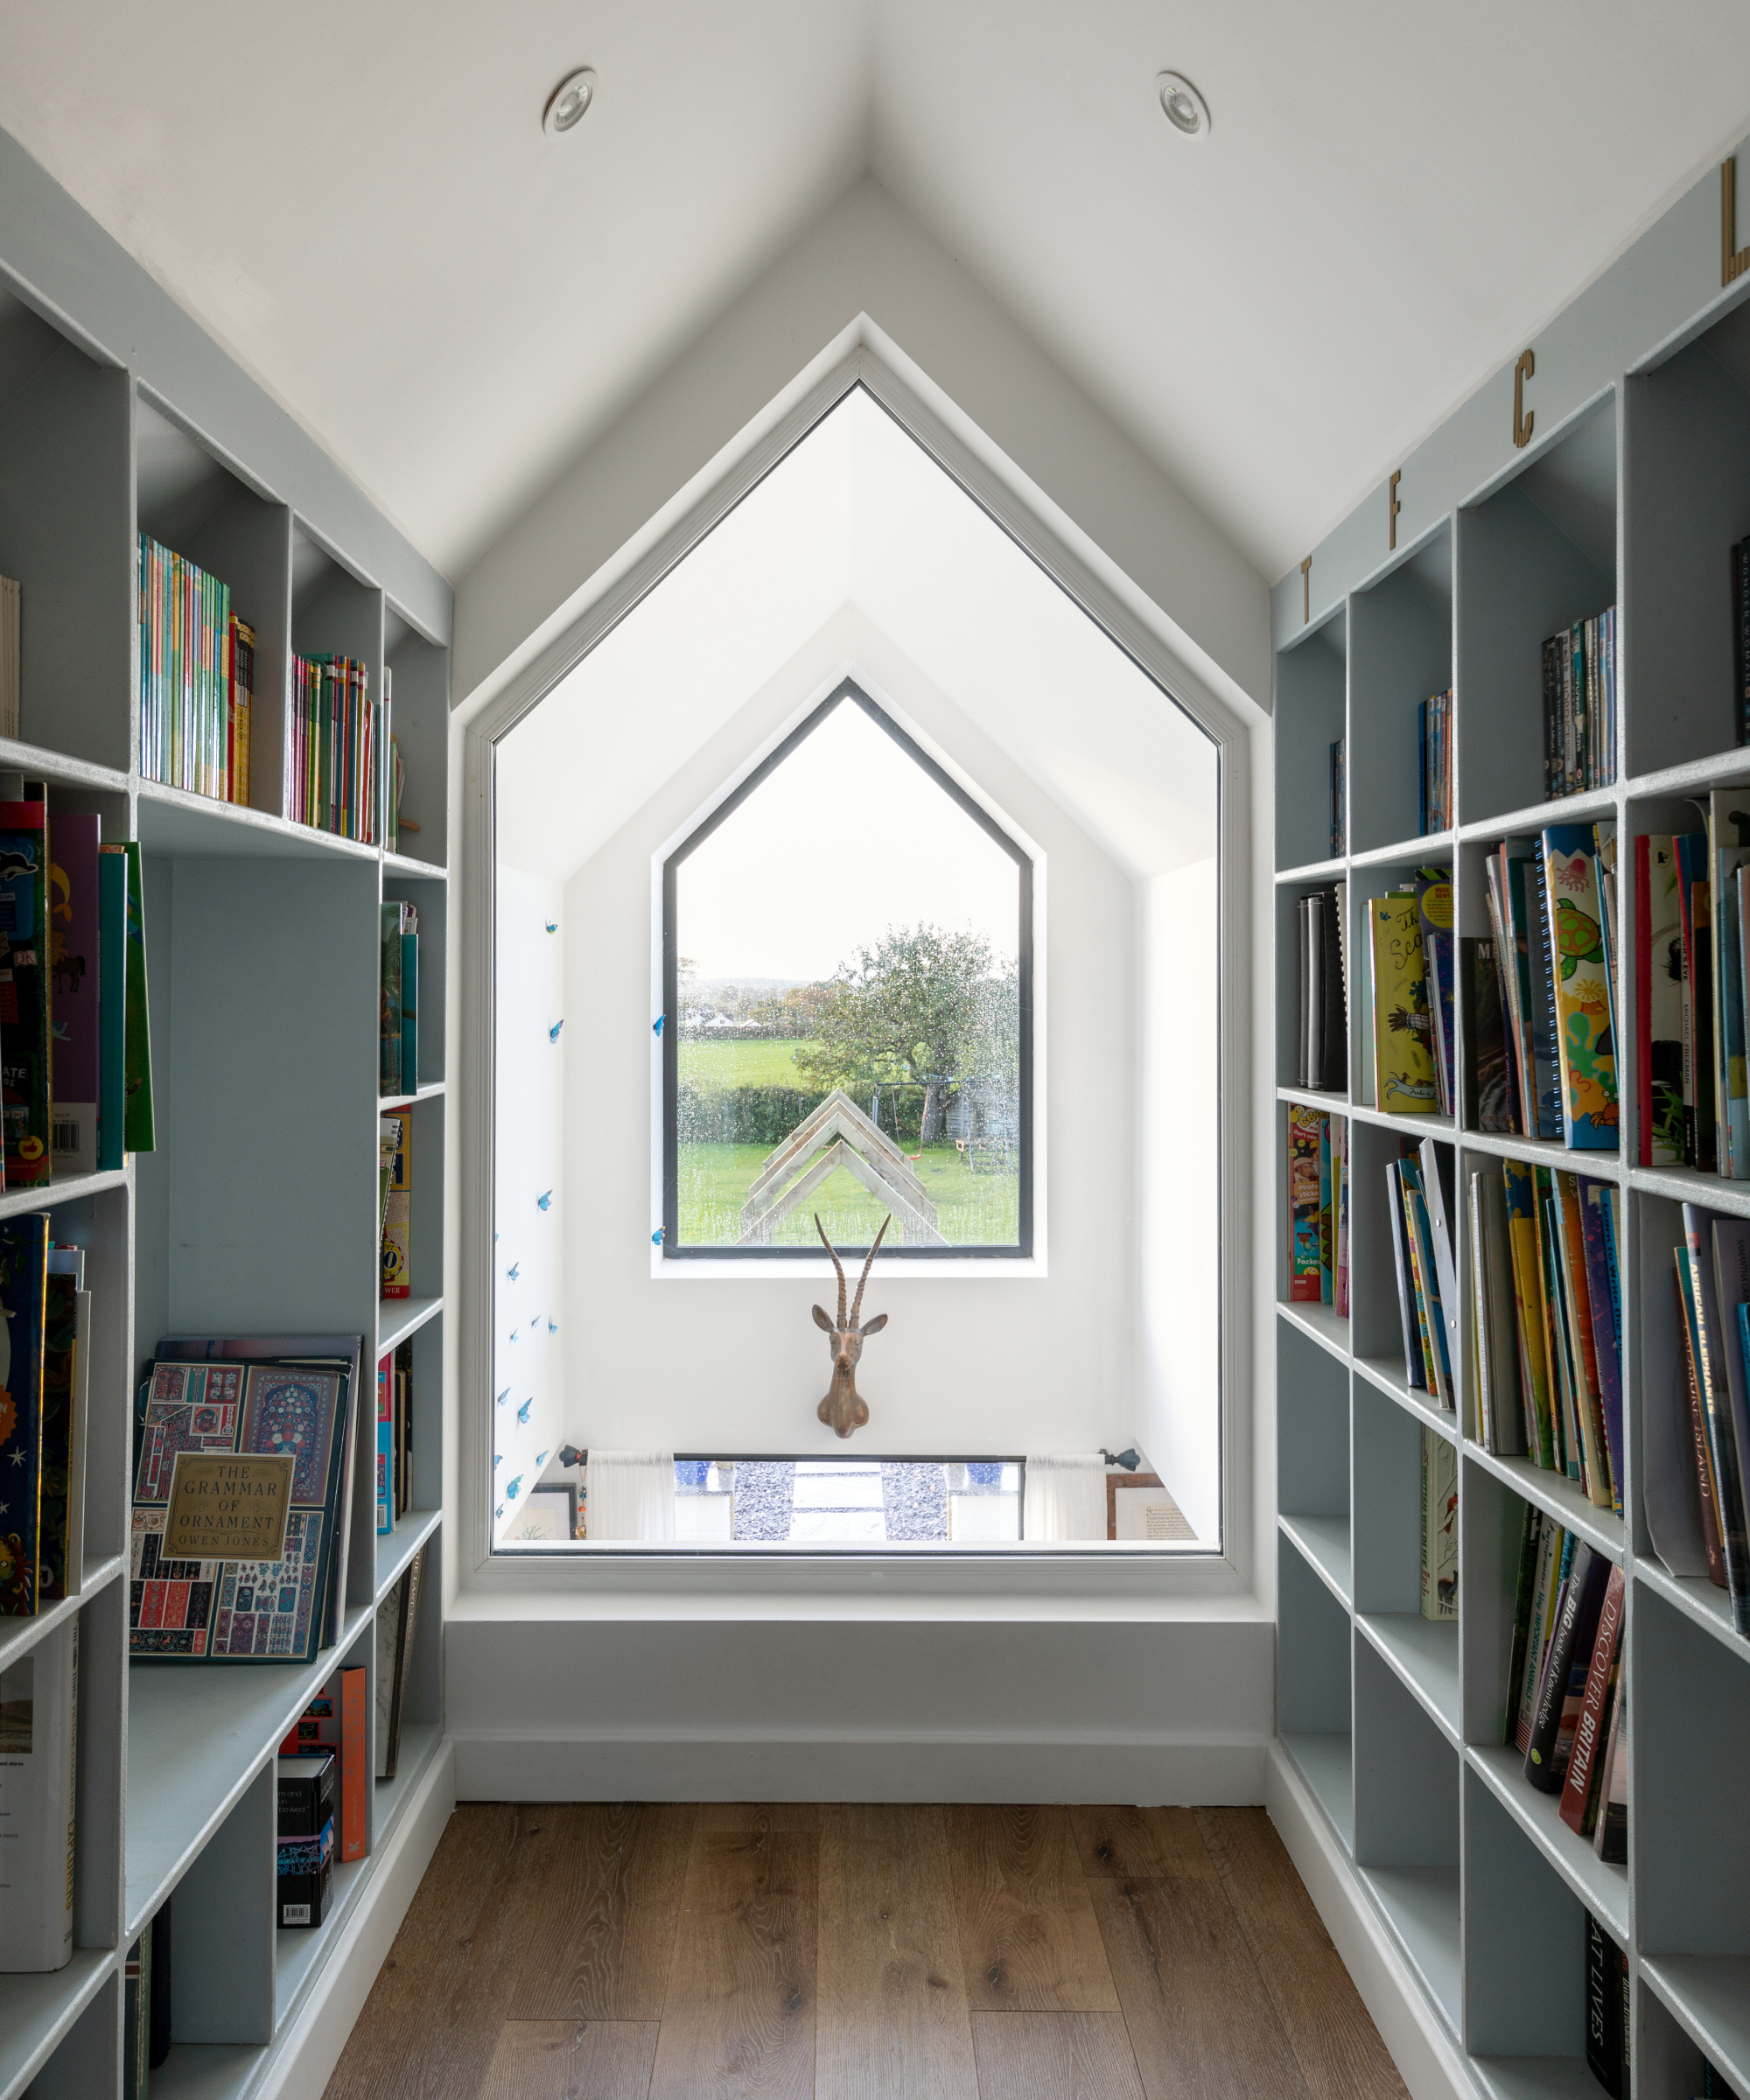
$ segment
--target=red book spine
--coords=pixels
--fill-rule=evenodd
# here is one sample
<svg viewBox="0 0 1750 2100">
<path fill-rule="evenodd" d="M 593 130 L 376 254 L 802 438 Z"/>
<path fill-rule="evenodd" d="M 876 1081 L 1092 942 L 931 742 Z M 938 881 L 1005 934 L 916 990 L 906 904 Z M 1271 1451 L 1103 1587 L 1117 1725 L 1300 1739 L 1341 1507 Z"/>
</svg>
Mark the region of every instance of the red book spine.
<svg viewBox="0 0 1750 2100">
<path fill-rule="evenodd" d="M 1623 1613 L 1624 1579 L 1620 1567 L 1612 1567 L 1600 1616 L 1572 1748 L 1562 1790 L 1559 1810 L 1562 1820 L 1578 1834 L 1588 1835 L 1586 1814 L 1593 1770 L 1601 1747 L 1606 1696 L 1619 1643 Z"/>
<path fill-rule="evenodd" d="M 363 1858 L 368 1850 L 368 1817 L 369 1774 L 371 1770 L 368 1741 L 366 1668 L 359 1666 L 341 1670 L 341 1822 L 340 1857 L 343 1862 Z"/>
<path fill-rule="evenodd" d="M 1634 839 L 1635 1037 L 1635 1061 L 1637 1096 L 1636 1157 L 1642 1168 L 1652 1166 L 1652 1126 L 1651 1017 L 1650 837 L 1642 834 Z"/>
</svg>

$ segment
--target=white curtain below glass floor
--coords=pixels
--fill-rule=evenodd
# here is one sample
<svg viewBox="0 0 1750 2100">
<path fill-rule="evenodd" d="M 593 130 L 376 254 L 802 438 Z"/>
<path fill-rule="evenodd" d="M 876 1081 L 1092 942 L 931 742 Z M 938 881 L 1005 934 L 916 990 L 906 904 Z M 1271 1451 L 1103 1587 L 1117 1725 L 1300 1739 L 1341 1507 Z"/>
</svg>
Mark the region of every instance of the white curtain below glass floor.
<svg viewBox="0 0 1750 2100">
<path fill-rule="evenodd" d="M 1021 1468 L 1016 1461 L 780 1460 L 678 1460 L 676 1466 L 676 1541 L 769 1544 L 875 1544 L 1018 1541 L 1021 1532 Z"/>
</svg>

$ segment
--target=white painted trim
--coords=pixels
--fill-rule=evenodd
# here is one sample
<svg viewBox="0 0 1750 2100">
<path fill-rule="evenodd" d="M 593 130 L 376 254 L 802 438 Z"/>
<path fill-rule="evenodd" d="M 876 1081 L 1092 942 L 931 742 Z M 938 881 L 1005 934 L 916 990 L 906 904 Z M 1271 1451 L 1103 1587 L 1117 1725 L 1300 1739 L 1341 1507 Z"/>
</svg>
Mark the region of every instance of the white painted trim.
<svg viewBox="0 0 1750 2100">
<path fill-rule="evenodd" d="M 1431 2007 L 1309 1793 L 1278 1744 L 1272 1744 L 1266 1759 L 1264 1799 L 1269 1814 L 1413 2100 L 1488 2100 L 1487 2090 L 1474 2081 L 1465 2059 Z"/>
<path fill-rule="evenodd" d="M 992 448 L 975 449 L 900 371 L 904 357 L 864 314 L 846 334 L 850 346 L 773 422 L 751 425 L 744 448 L 696 505 L 621 573 L 552 641 L 466 716 L 459 732 L 461 957 L 456 977 L 461 1073 L 458 1503 L 447 1513 L 462 1586 L 495 1590 L 508 1577 L 490 1551 L 491 1419 L 477 1398 L 492 1391 L 493 1042 L 493 778 L 494 743 L 572 668 L 854 388 L 861 386 L 1214 742 L 1220 752 L 1219 835 L 1221 993 L 1219 1235 L 1234 1256 L 1222 1262 L 1221 1287 L 1222 1569 L 1236 1589 L 1264 1584 L 1253 1516 L 1253 1263 L 1238 1257 L 1252 1213 L 1253 973 L 1260 930 L 1253 922 L 1252 714 L 1200 676 L 1169 637 L 1170 620 L 1122 578 L 1082 557 L 1042 518 L 1024 476 Z M 553 1587 L 589 1585 L 593 1556 L 553 1569 Z M 813 1564 L 798 1559 L 782 1578 L 808 1587 Z M 943 1565 L 942 1591 L 951 1596 L 958 1578 L 954 1564 Z M 1180 1571 L 1163 1561 L 1158 1580 L 1171 1591 Z M 716 1585 L 732 1564 L 717 1559 L 705 1578 Z"/>
<path fill-rule="evenodd" d="M 360 1900 L 320 1968 L 313 1989 L 280 2043 L 265 2076 L 251 2094 L 251 2100 L 321 2100 L 326 2088 L 457 1803 L 455 1756 L 448 1740 L 442 1743 L 398 1820 L 386 1846 L 377 1853 Z"/>
<path fill-rule="evenodd" d="M 500 1801 L 611 1800 L 715 1801 L 1012 1802 L 1256 1804 L 1263 1799 L 1269 1746 L 1259 1739 L 1199 1743 L 1143 1738 L 1074 1740 L 1002 1737 L 696 1736 L 518 1735 L 477 1732 L 454 1736 L 458 1798 Z"/>
</svg>

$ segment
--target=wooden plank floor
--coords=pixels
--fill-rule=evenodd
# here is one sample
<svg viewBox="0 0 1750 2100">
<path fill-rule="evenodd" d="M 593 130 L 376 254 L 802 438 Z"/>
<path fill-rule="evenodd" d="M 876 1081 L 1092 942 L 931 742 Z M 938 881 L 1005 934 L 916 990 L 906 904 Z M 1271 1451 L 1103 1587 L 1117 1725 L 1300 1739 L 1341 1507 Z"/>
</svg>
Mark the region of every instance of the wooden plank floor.
<svg viewBox="0 0 1750 2100">
<path fill-rule="evenodd" d="M 712 1804 L 463 1805 L 452 1820 L 327 2089 L 327 2100 L 1408 2100 L 1404 2086 L 1263 1810 Z"/>
</svg>

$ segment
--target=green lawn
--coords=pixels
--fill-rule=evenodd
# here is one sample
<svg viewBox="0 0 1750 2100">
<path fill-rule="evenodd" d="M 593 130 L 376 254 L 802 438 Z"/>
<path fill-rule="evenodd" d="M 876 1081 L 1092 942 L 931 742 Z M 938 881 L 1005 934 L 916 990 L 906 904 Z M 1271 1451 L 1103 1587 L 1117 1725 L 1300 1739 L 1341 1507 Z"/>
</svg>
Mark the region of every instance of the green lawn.
<svg viewBox="0 0 1750 2100">
<path fill-rule="evenodd" d="M 950 1144 L 928 1148 L 914 1166 L 937 1210 L 939 1227 L 950 1243 L 1012 1246 L 1018 1232 L 1018 1178 L 1013 1173 L 973 1172 Z M 739 1235 L 739 1214 L 768 1148 L 745 1144 L 683 1144 L 679 1147 L 679 1242 L 688 1246 L 734 1244 Z M 773 1244 L 817 1245 L 812 1215 L 816 1209 L 835 1244 L 864 1246 L 872 1241 L 886 1211 L 842 1168 L 775 1229 Z M 744 1052 L 788 1049 L 788 1044 L 724 1046 Z"/>
<path fill-rule="evenodd" d="M 679 1046 L 679 1078 L 682 1083 L 711 1089 L 727 1089 L 743 1086 L 794 1086 L 802 1084 L 793 1063 L 797 1052 L 813 1046 L 809 1041 L 777 1040 L 682 1041 Z"/>
</svg>

